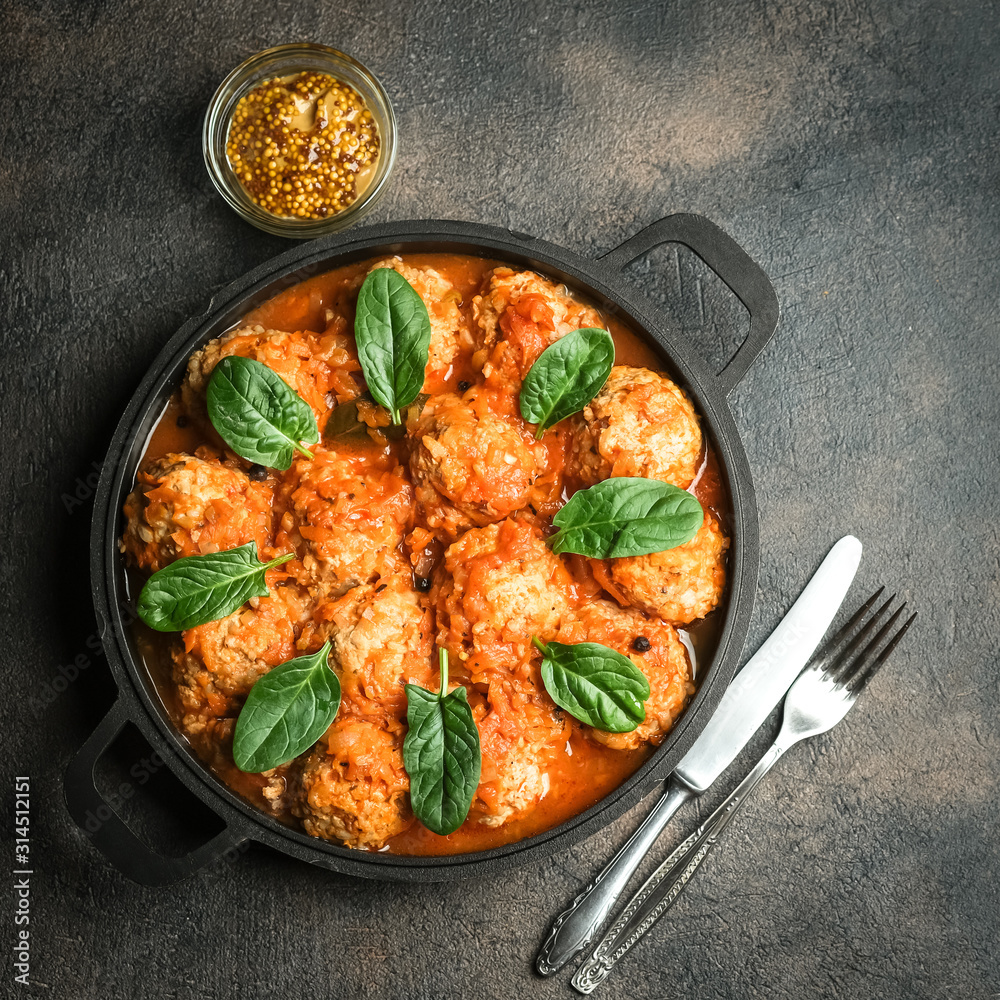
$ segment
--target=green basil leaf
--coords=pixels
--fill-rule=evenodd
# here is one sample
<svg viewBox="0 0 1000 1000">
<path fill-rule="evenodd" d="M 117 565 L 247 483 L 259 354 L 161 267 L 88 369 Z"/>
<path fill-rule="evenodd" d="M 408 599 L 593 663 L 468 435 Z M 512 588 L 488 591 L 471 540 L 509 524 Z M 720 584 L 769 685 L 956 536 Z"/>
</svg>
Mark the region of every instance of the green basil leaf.
<svg viewBox="0 0 1000 1000">
<path fill-rule="evenodd" d="M 479 735 L 464 686 L 447 694 L 447 650 L 441 649 L 441 688 L 436 693 L 412 684 L 405 685 L 408 702 L 407 718 L 409 729 L 403 745 L 404 766 L 410 779 L 411 805 L 416 816 L 427 828 L 440 835 L 451 834 L 465 821 L 479 782 L 481 770 L 481 749 Z"/>
<path fill-rule="evenodd" d="M 141 590 L 137 606 L 137 613 L 143 622 L 157 631 L 181 631 L 223 618 L 235 611 L 253 596 L 265 596 L 269 593 L 265 580 L 265 571 L 293 559 L 293 554 L 287 554 L 265 563 L 260 562 L 255 541 L 245 545 L 222 552 L 180 558 L 152 575 Z"/>
<path fill-rule="evenodd" d="M 690 493 L 668 483 L 642 478 L 617 477 L 606 480 L 588 489 L 577 491 L 552 520 L 559 530 L 548 540 L 555 553 L 570 552 L 594 558 L 617 558 L 661 552 L 681 545 L 693 538 L 703 523 L 704 513 L 699 501 Z"/>
<path fill-rule="evenodd" d="M 400 409 L 413 401 L 421 391 L 428 359 L 431 330 L 427 310 L 418 292 L 393 268 L 377 268 L 366 277 L 359 292 L 355 323 L 355 336 L 361 365 L 369 391 L 377 402 L 391 411 L 394 425 L 400 423 Z"/>
<path fill-rule="evenodd" d="M 312 444 L 319 440 L 318 428 L 312 409 L 283 379 L 265 365 L 255 360 L 236 356 L 224 357 L 215 367 L 207 388 L 206 398 L 209 417 L 216 430 L 231 449 L 247 461 L 282 470 L 289 468 L 295 449 L 311 459 L 312 455 L 300 442 Z"/>
<path fill-rule="evenodd" d="M 520 407 L 522 418 L 539 426 L 535 436 L 540 438 L 545 430 L 580 410 L 596 396 L 606 382 L 614 363 L 614 343 L 608 331 L 597 328 L 583 328 L 572 332 L 556 341 L 543 351 L 525 377 L 520 392 Z"/>
<path fill-rule="evenodd" d="M 328 664 L 331 645 L 329 641 L 314 654 L 298 657 L 276 666 L 254 684 L 238 717 L 234 733 L 233 754 L 237 767 L 244 772 L 259 773 L 281 765 L 305 752 L 320 738 L 333 721 L 338 711 L 341 695 L 339 679 Z"/>
<path fill-rule="evenodd" d="M 541 671 L 543 682 L 554 702 L 581 721 L 595 728 L 616 733 L 633 731 L 645 718 L 644 702 L 651 695 L 647 678 L 627 657 L 601 644 L 588 642 L 570 645 L 552 641 L 545 645 L 534 637 L 533 642 L 543 653 Z"/>
</svg>

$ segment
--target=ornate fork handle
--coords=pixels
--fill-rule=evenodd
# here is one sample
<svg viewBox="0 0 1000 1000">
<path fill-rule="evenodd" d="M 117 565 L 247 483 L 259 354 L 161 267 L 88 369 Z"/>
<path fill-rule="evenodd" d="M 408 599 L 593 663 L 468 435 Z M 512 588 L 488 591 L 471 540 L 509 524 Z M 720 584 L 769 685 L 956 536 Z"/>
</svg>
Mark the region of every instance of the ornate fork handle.
<svg viewBox="0 0 1000 1000">
<path fill-rule="evenodd" d="M 788 748 L 774 744 L 742 782 L 708 819 L 663 862 L 638 891 L 604 937 L 591 956 L 578 970 L 571 984 L 581 993 L 588 994 L 604 981 L 615 965 L 673 903 L 690 880 L 722 832 L 756 785 Z"/>
<path fill-rule="evenodd" d="M 676 779 L 671 778 L 657 804 L 632 836 L 570 906 L 557 917 L 536 959 L 536 967 L 539 973 L 546 976 L 556 972 L 591 942 L 606 920 L 629 879 L 678 808 L 693 795 L 692 790 Z"/>
</svg>

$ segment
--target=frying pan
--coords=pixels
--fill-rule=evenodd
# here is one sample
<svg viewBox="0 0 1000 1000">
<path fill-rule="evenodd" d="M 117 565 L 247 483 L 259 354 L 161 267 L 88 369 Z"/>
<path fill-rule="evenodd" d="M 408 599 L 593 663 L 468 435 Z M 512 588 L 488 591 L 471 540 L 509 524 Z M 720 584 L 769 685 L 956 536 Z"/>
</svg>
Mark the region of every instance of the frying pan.
<svg viewBox="0 0 1000 1000">
<path fill-rule="evenodd" d="M 146 885 L 164 885 L 185 878 L 252 841 L 339 873 L 377 879 L 436 881 L 490 875 L 552 855 L 616 820 L 666 777 L 703 729 L 735 672 L 749 626 L 759 567 L 758 513 L 749 465 L 727 399 L 776 329 L 779 313 L 775 291 L 763 271 L 727 234 L 701 215 L 676 214 L 655 222 L 598 259 L 588 259 L 562 247 L 512 231 L 474 223 L 423 221 L 376 225 L 306 243 L 261 265 L 216 294 L 205 313 L 185 324 L 165 346 L 135 392 L 113 436 L 96 493 L 91 538 L 92 587 L 100 637 L 118 688 L 117 700 L 72 761 L 66 773 L 65 792 L 70 813 L 100 851 L 127 876 Z M 189 354 L 236 324 L 249 310 L 302 279 L 352 262 L 386 255 L 429 252 L 457 253 L 497 259 L 517 267 L 533 269 L 562 282 L 623 321 L 658 350 L 670 375 L 690 394 L 719 461 L 721 478 L 732 504 L 728 591 L 715 653 L 701 674 L 699 689 L 670 734 L 642 768 L 593 807 L 547 832 L 491 850 L 444 857 L 408 857 L 347 849 L 288 828 L 235 794 L 201 761 L 171 721 L 136 645 L 123 559 L 118 549 L 124 499 L 132 488 L 147 438 L 184 373 Z M 218 815 L 225 828 L 206 843 L 182 857 L 163 857 L 138 838 L 101 794 L 94 779 L 97 762 L 130 721 L 186 787 Z M 712 372 L 622 271 L 629 263 L 666 242 L 683 244 L 699 256 L 747 308 L 751 321 L 747 336 L 720 373 Z"/>
</svg>

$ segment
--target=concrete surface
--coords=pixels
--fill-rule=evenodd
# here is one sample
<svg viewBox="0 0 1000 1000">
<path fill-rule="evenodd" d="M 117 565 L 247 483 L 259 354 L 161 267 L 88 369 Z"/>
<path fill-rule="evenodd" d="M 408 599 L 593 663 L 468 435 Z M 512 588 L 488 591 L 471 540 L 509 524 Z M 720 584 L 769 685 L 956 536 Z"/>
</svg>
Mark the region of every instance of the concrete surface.
<svg viewBox="0 0 1000 1000">
<path fill-rule="evenodd" d="M 398 171 L 371 221 L 448 217 L 510 226 L 595 255 L 670 211 L 702 212 L 730 232 L 772 275 L 784 310 L 778 335 L 731 399 L 758 487 L 764 556 L 751 648 L 772 629 L 833 539 L 852 531 L 867 545 L 856 596 L 885 581 L 920 611 L 918 625 L 855 710 L 836 731 L 794 751 L 761 788 L 683 899 L 600 992 L 606 998 L 983 998 L 1000 996 L 998 580 L 998 141 L 1000 77 L 996 4 L 907 2 L 589 3 L 266 2 L 184 3 L 9 0 L 2 6 L 4 111 L 0 119 L 0 320 L 4 614 L 0 732 L 7 780 L 0 799 L 9 848 L 16 775 L 31 777 L 31 986 L 13 983 L 14 887 L 3 929 L 4 996 L 99 998 L 360 997 L 570 997 L 570 970 L 544 981 L 531 968 L 551 918 L 629 834 L 646 805 L 574 850 L 492 882 L 412 887 L 349 881 L 260 849 L 172 889 L 141 889 L 111 868 L 70 820 L 62 800 L 62 771 L 115 696 L 106 664 L 95 653 L 87 565 L 90 485 L 119 414 L 162 342 L 220 286 L 288 246 L 241 222 L 214 192 L 200 159 L 200 121 L 214 86 L 245 56 L 268 45 L 305 38 L 330 43 L 362 59 L 381 77 L 397 109 L 401 135 Z M 635 277 L 709 357 L 724 359 L 745 322 L 723 287 L 684 256 L 664 249 L 634 268 Z M 153 842 L 180 849 L 207 823 L 162 769 L 129 806 Z M 683 811 L 662 853 L 739 779 L 737 767 L 699 809 Z M 107 781 L 143 758 L 142 742 L 124 739 L 107 765 Z"/>
</svg>

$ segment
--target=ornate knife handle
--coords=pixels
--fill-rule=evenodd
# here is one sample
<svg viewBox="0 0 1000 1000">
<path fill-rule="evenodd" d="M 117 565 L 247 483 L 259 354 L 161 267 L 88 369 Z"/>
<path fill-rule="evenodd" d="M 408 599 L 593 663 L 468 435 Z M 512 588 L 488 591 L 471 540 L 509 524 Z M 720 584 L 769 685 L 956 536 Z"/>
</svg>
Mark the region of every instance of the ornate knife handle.
<svg viewBox="0 0 1000 1000">
<path fill-rule="evenodd" d="M 756 766 L 715 812 L 664 861 L 634 896 L 587 961 L 580 967 L 571 983 L 579 993 L 589 994 L 606 979 L 615 965 L 673 903 L 690 880 L 721 834 L 753 789 L 787 749 L 774 744 Z"/>
<path fill-rule="evenodd" d="M 660 800 L 633 835 L 589 885 L 555 921 L 536 959 L 536 968 L 541 975 L 547 976 L 556 972 L 589 944 L 604 924 L 629 879 L 678 808 L 694 794 L 690 788 L 672 777 L 668 782 Z"/>
</svg>

